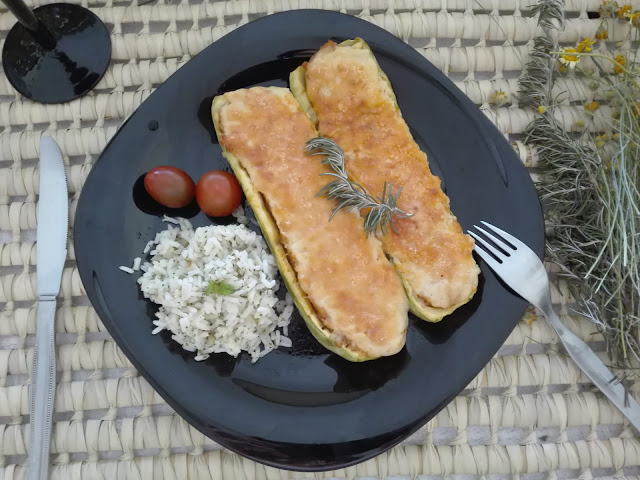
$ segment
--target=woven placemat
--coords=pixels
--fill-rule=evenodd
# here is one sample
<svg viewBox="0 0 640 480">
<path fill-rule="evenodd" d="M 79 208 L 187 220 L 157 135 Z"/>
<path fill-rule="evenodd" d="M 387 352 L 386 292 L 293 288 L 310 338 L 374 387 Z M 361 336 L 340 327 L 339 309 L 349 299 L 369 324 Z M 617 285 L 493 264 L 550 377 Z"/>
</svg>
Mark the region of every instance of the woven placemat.
<svg viewBox="0 0 640 480">
<path fill-rule="evenodd" d="M 529 312 L 479 376 L 425 427 L 396 448 L 363 464 L 339 471 L 317 474 L 302 474 L 265 467 L 224 450 L 184 422 L 138 374 L 108 334 L 85 296 L 70 244 L 56 319 L 58 376 L 52 443 L 52 479 L 253 479 L 391 477 L 523 478 L 528 479 L 640 475 L 640 444 L 619 412 L 599 393 L 560 348 L 558 338 L 544 320 Z M 29 437 L 29 379 L 36 318 L 35 236 L 38 184 L 39 139 L 43 134 L 55 136 L 65 156 L 71 202 L 71 227 L 79 193 L 94 160 L 128 115 L 164 80 L 203 48 L 235 28 L 259 16 L 296 8 L 321 8 L 354 14 L 373 22 L 405 40 L 450 77 L 511 140 L 522 161 L 535 173 L 536 155 L 521 143 L 523 131 L 536 112 L 519 108 L 514 94 L 536 31 L 536 19 L 527 17 L 531 6 L 529 0 L 256 0 L 156 2 L 145 5 L 116 0 L 92 0 L 83 2 L 106 22 L 112 34 L 113 54 L 110 68 L 94 92 L 63 106 L 35 104 L 14 93 L 3 72 L 0 76 L 0 363 L 0 479 L 25 479 Z M 567 23 L 560 40 L 568 45 L 594 33 L 600 21 L 589 19 L 589 12 L 598 11 L 600 0 L 566 0 Z M 567 314 L 572 301 L 564 284 L 554 282 L 553 299 L 567 325 L 606 359 L 603 340 L 589 321 Z M 583 107 L 571 101 L 592 99 L 595 94 L 580 80 L 565 80 L 557 88 L 568 92 L 565 106 L 557 110 L 558 119 L 569 130 L 585 115 Z M 610 43 L 597 48 L 614 50 L 628 27 L 622 24 L 609 29 Z M 3 9 L 0 14 L 1 39 L 16 20 Z M 490 102 L 495 91 L 503 90 L 510 102 L 498 108 Z M 630 391 L 638 397 L 640 386 L 631 370 L 628 378 Z M 610 114 L 604 106 L 595 113 L 603 121 Z"/>
</svg>

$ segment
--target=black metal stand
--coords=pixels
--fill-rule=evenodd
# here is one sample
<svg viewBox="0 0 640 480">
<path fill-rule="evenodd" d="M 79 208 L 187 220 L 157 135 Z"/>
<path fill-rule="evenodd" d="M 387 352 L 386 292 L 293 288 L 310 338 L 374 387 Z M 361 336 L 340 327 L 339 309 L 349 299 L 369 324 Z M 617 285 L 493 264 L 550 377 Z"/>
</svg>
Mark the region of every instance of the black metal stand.
<svg viewBox="0 0 640 480">
<path fill-rule="evenodd" d="M 41 6 L 31 11 L 22 0 L 1 0 L 19 21 L 8 33 L 2 53 L 2 64 L 8 79 L 15 89 L 26 97 L 38 102 L 47 103 L 63 103 L 81 96 L 93 88 L 105 73 L 111 57 L 111 45 L 108 30 L 99 18 L 90 11 L 78 5 L 59 3 Z"/>
</svg>

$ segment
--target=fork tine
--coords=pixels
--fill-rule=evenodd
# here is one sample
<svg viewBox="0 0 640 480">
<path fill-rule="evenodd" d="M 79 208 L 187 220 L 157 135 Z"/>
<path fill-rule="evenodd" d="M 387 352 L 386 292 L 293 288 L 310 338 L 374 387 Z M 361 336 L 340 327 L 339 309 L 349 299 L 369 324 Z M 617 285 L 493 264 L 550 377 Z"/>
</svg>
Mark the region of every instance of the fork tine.
<svg viewBox="0 0 640 480">
<path fill-rule="evenodd" d="M 484 229 L 476 225 L 474 227 L 479 231 L 483 233 L 486 237 L 493 241 L 498 247 L 504 251 L 507 255 L 514 250 L 513 248 L 502 241 L 495 236 L 488 232 Z"/>
<path fill-rule="evenodd" d="M 525 247 L 526 248 L 530 248 L 520 240 L 503 230 L 485 221 L 480 222 L 491 229 L 496 233 L 501 235 L 505 239 L 511 243 L 514 247 L 519 248 Z"/>
<path fill-rule="evenodd" d="M 485 252 L 482 248 L 475 244 L 474 250 L 495 273 L 502 265 L 494 259 L 489 253 Z"/>
<path fill-rule="evenodd" d="M 494 247 L 486 241 L 473 232 L 472 231 L 468 231 L 469 234 L 487 250 L 493 254 L 493 255 L 499 259 L 505 258 L 505 254 L 499 251 Z"/>
</svg>

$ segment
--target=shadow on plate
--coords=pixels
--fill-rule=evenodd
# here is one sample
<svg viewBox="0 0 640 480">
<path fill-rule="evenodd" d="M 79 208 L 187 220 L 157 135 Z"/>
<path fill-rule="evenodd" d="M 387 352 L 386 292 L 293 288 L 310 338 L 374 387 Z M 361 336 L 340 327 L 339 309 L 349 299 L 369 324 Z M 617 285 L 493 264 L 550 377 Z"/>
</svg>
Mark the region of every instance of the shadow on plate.
<svg viewBox="0 0 640 480">
<path fill-rule="evenodd" d="M 346 393 L 360 391 L 375 391 L 391 380 L 397 378 L 409 363 L 411 357 L 405 346 L 400 352 L 395 355 L 365 362 L 358 363 L 350 362 L 334 354 L 330 355 L 324 362 L 327 366 L 331 367 L 337 374 L 338 378 L 334 386 L 334 392 L 341 393 Z"/>
<path fill-rule="evenodd" d="M 199 106 L 197 114 L 200 123 L 209 135 L 213 144 L 219 144 L 215 130 L 211 113 L 211 109 L 214 96 L 209 96 L 202 100 Z"/>
<path fill-rule="evenodd" d="M 217 96 L 227 92 L 243 88 L 247 88 L 255 86 L 278 86 L 287 87 L 290 73 L 307 60 L 318 50 L 315 49 L 299 49 L 285 52 L 277 56 L 274 60 L 258 64 L 241 71 L 230 77 L 220 85 L 217 91 Z"/>
<path fill-rule="evenodd" d="M 329 367 L 338 375 L 332 390 L 308 391 L 300 391 L 277 388 L 240 378 L 234 378 L 233 382 L 252 395 L 277 404 L 299 407 L 316 407 L 343 404 L 352 401 L 380 388 L 389 381 L 397 378 L 409 363 L 410 357 L 406 348 L 394 356 L 367 362 L 359 363 L 348 362 L 335 354 L 329 354 L 323 363 Z"/>
<path fill-rule="evenodd" d="M 310 332 L 304 320 L 295 307 L 288 329 L 288 336 L 292 342 L 292 347 L 286 350 L 292 355 L 309 357 L 311 356 L 326 355 L 331 353 L 317 341 Z"/>
<path fill-rule="evenodd" d="M 157 334 L 161 337 L 167 348 L 170 352 L 181 356 L 184 362 L 191 362 L 202 363 L 213 367 L 221 377 L 229 377 L 233 372 L 241 356 L 233 357 L 225 353 L 211 354 L 207 360 L 200 362 L 196 361 L 194 357 L 197 353 L 184 350 L 180 344 L 172 339 L 172 333 L 166 329 Z"/>
</svg>

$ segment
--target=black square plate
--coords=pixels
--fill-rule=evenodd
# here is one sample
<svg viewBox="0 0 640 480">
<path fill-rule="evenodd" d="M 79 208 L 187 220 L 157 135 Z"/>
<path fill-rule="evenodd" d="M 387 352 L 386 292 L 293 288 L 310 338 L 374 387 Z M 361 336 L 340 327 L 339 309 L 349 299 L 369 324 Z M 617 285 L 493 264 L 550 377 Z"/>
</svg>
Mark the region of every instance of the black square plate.
<svg viewBox="0 0 640 480">
<path fill-rule="evenodd" d="M 213 355 L 206 362 L 196 362 L 167 336 L 151 335 L 154 307 L 140 295 L 135 280 L 118 270 L 118 265 L 128 265 L 164 225 L 157 213 L 138 198 L 139 180 L 152 166 L 177 165 L 196 179 L 205 171 L 227 168 L 211 124 L 210 107 L 213 96 L 234 89 L 258 85 L 287 86 L 288 75 L 326 41 L 361 37 L 369 44 L 394 87 L 401 110 L 418 143 L 427 151 L 433 171 L 441 177 L 452 208 L 464 230 L 482 219 L 499 226 L 524 240 L 542 257 L 544 238 L 544 224 L 540 204 L 530 176 L 505 138 L 458 88 L 410 46 L 378 27 L 351 16 L 326 11 L 298 10 L 265 17 L 243 26 L 214 43 L 182 67 L 139 107 L 102 153 L 84 185 L 75 216 L 75 249 L 81 277 L 88 295 L 106 327 L 135 366 L 172 407 L 191 424 L 223 446 L 257 461 L 282 468 L 311 471 L 340 468 L 371 458 L 400 442 L 427 422 L 472 380 L 501 346 L 525 310 L 526 302 L 511 293 L 483 263 L 479 289 L 473 301 L 436 325 L 411 318 L 405 350 L 392 357 L 354 365 L 326 351 L 311 337 L 298 315 L 291 321 L 293 348 L 280 348 L 253 364 L 247 354 L 234 359 L 225 355 Z M 195 227 L 212 222 L 201 213 L 186 211 Z"/>
</svg>

